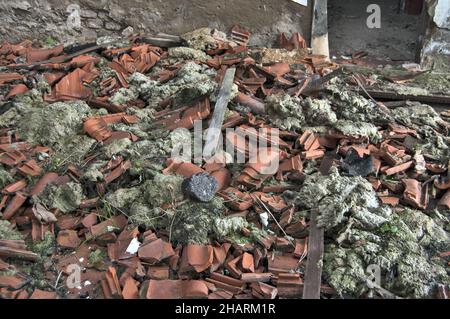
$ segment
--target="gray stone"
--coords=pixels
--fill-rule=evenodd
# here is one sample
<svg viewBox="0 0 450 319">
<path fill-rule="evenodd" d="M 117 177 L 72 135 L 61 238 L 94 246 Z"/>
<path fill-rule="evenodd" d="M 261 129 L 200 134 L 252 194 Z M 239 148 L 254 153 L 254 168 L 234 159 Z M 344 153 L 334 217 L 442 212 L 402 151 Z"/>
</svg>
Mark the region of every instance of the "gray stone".
<svg viewBox="0 0 450 319">
<path fill-rule="evenodd" d="M 208 202 L 212 200 L 218 188 L 218 184 L 217 180 L 213 177 L 206 173 L 198 173 L 189 178 L 184 180 L 182 186 L 183 192 L 190 197 L 198 200 L 202 202 Z"/>
</svg>

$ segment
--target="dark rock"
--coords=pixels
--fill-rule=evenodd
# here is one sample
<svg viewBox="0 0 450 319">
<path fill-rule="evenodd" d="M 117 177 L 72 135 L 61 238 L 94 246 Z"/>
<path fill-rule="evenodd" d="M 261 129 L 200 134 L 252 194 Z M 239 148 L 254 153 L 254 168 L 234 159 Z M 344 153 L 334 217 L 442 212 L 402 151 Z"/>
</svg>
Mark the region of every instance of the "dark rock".
<svg viewBox="0 0 450 319">
<path fill-rule="evenodd" d="M 373 159 L 371 155 L 365 155 L 362 157 L 359 156 L 358 152 L 351 147 L 342 163 L 341 167 L 351 176 L 360 176 L 365 177 L 374 172 Z"/>
<path fill-rule="evenodd" d="M 190 197 L 198 200 L 202 202 L 207 202 L 211 201 L 215 194 L 218 189 L 218 184 L 217 180 L 213 177 L 206 173 L 198 173 L 184 180 L 182 184 L 182 188 L 184 193 Z"/>
</svg>

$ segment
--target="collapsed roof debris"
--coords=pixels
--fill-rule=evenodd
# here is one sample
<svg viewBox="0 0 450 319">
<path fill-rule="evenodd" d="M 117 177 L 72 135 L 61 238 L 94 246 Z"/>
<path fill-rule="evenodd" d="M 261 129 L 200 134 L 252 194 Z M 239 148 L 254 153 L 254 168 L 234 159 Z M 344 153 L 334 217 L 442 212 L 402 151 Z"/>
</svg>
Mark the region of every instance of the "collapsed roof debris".
<svg viewBox="0 0 450 319">
<path fill-rule="evenodd" d="M 301 35 L 280 35 L 278 48 L 249 48 L 249 32 L 236 25 L 228 35 L 206 27 L 177 37 L 101 39 L 93 46 L 72 47 L 69 55 L 63 46 L 34 48 L 29 40 L 15 45 L 5 43 L 0 46 L 0 298 L 237 298 L 302 298 L 308 257 L 317 254 L 315 241 L 309 239 L 314 224 L 323 230 L 324 253 L 318 264 L 324 268 L 320 282 L 316 282 L 322 298 L 433 298 L 448 295 L 450 184 L 448 111 L 440 113 L 422 102 L 427 94 L 444 101 L 449 82 L 430 73 L 372 67 L 359 53 L 350 59 L 328 61 L 323 56 L 313 55 Z M 216 124 L 223 130 L 218 143 L 230 146 L 206 159 L 200 158 L 192 139 L 200 137 L 200 145 L 218 107 L 225 115 Z M 217 104 L 227 70 L 235 72 L 233 84 L 222 92 L 231 100 L 222 110 Z M 64 284 L 74 265 L 82 270 L 79 287 Z M 379 267 L 382 279 L 375 285 L 367 281 L 369 267 Z M 248 150 L 252 139 L 267 142 L 253 154 Z M 401 100 L 393 102 L 375 100 L 384 92 Z M 405 96 L 416 96 L 416 102 L 403 101 Z M 276 161 L 277 169 L 269 171 L 270 161 Z M 202 123 L 200 135 L 196 123 Z"/>
</svg>

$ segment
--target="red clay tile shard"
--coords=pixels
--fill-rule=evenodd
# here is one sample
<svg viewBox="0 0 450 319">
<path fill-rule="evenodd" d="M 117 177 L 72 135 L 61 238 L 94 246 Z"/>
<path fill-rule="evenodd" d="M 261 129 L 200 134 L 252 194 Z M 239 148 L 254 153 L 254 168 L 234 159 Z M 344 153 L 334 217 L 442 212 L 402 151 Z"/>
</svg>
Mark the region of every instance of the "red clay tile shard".
<svg viewBox="0 0 450 319">
<path fill-rule="evenodd" d="M 246 106 L 255 114 L 263 114 L 265 111 L 265 106 L 263 102 L 259 99 L 255 97 L 239 92 L 237 96 L 234 101 L 242 105 Z"/>
<path fill-rule="evenodd" d="M 70 73 L 64 77 L 55 85 L 53 93 L 55 98 L 63 100 L 84 99 L 88 98 L 92 94 L 92 90 L 83 84 L 83 80 L 89 76 L 89 73 L 79 68 Z"/>
<path fill-rule="evenodd" d="M 20 192 L 17 192 L 13 198 L 10 201 L 3 212 L 3 219 L 9 220 L 13 217 L 26 201 L 27 197 L 26 195 Z"/>
<path fill-rule="evenodd" d="M 450 188 L 450 178 L 448 177 L 442 177 L 435 179 L 433 184 L 434 184 L 435 187 L 441 190 L 445 190 Z"/>
<path fill-rule="evenodd" d="M 44 61 L 48 60 L 53 57 L 55 57 L 63 53 L 64 45 L 60 45 L 53 48 L 48 49 L 28 48 L 26 52 L 27 63 L 32 63 Z"/>
<path fill-rule="evenodd" d="M 55 292 L 51 292 L 38 289 L 35 289 L 31 296 L 30 295 L 30 299 L 57 299 L 57 295 Z"/>
<path fill-rule="evenodd" d="M 426 187 L 423 190 L 421 183 L 414 179 L 403 179 L 402 181 L 405 187 L 404 191 L 403 196 L 404 201 L 415 208 L 426 209 L 428 202 Z"/>
<path fill-rule="evenodd" d="M 108 270 L 105 275 L 105 279 L 101 280 L 101 284 L 104 296 L 107 299 L 115 298 L 119 298 L 122 297 L 122 292 L 116 270 L 114 267 L 109 267 Z"/>
<path fill-rule="evenodd" d="M 17 168 L 19 172 L 20 172 L 25 175 L 32 176 L 30 177 L 35 177 L 40 175 L 42 171 L 42 168 L 37 164 L 35 160 L 30 160 L 26 162 L 23 165 Z"/>
<path fill-rule="evenodd" d="M 231 40 L 235 42 L 241 46 L 247 46 L 250 37 L 250 33 L 245 29 L 238 25 L 235 25 L 231 30 Z"/>
<path fill-rule="evenodd" d="M 298 258 L 296 258 L 292 255 L 290 254 L 284 254 L 282 255 L 268 256 L 268 259 L 269 263 L 268 268 L 269 272 L 271 272 L 275 274 L 289 272 L 293 270 L 296 270 L 298 266 Z"/>
<path fill-rule="evenodd" d="M 253 272 L 255 271 L 254 264 L 254 260 L 252 255 L 246 252 L 242 255 L 241 265 L 244 272 Z"/>
<path fill-rule="evenodd" d="M 97 237 L 114 231 L 118 229 L 121 230 L 127 225 L 127 218 L 123 215 L 118 215 L 116 216 L 115 216 L 110 219 L 90 227 L 90 232 L 92 236 Z"/>
<path fill-rule="evenodd" d="M 159 239 L 143 245 L 139 247 L 138 253 L 138 257 L 142 260 L 148 263 L 153 264 L 160 262 L 176 254 L 173 249 L 171 244 L 163 241 L 162 239 Z"/>
<path fill-rule="evenodd" d="M 18 180 L 20 181 L 15 182 L 4 187 L 2 191 L 4 193 L 11 194 L 19 191 L 23 189 L 27 186 L 27 181 L 25 180 Z"/>
<path fill-rule="evenodd" d="M 267 284 L 265 283 L 259 282 L 257 283 L 253 283 L 251 284 L 252 290 L 252 294 L 255 298 L 262 299 L 275 299 L 278 294 L 278 290 L 277 288 Z"/>
<path fill-rule="evenodd" d="M 23 79 L 24 77 L 24 76 L 18 73 L 1 73 L 0 71 L 0 85 L 14 81 Z"/>
<path fill-rule="evenodd" d="M 39 256 L 37 254 L 27 250 L 24 240 L 0 240 L 0 258 L 15 258 L 25 260 L 34 261 L 38 260 Z"/>
<path fill-rule="evenodd" d="M 302 49 L 307 47 L 305 39 L 297 32 L 292 34 L 291 39 L 290 37 L 289 41 L 284 33 L 280 33 L 278 40 L 280 48 L 282 48 L 286 49 L 290 51 L 296 49 Z"/>
<path fill-rule="evenodd" d="M 150 280 L 146 296 L 148 300 L 149 299 L 172 299 L 207 298 L 208 294 L 208 288 L 204 282 L 200 280 L 185 280 L 187 281 L 179 280 Z"/>
<path fill-rule="evenodd" d="M 399 204 L 399 200 L 401 200 L 397 197 L 389 196 L 380 196 L 380 201 L 384 204 L 386 204 L 392 206 L 397 206 Z"/>
<path fill-rule="evenodd" d="M 213 259 L 213 250 L 212 246 L 208 245 L 201 245 L 189 244 L 183 248 L 183 252 L 181 257 L 180 272 L 185 272 L 191 269 L 195 270 L 197 272 L 202 272 L 208 269 L 212 265 Z"/>
<path fill-rule="evenodd" d="M 394 167 L 390 168 L 385 171 L 385 174 L 388 176 L 393 175 L 397 173 L 405 171 L 414 165 L 414 163 L 413 161 L 409 161 L 407 162 Z"/>
<path fill-rule="evenodd" d="M 161 280 L 168 279 L 169 277 L 169 266 L 165 265 L 161 266 L 149 266 L 148 268 L 147 275 L 150 279 Z"/>
<path fill-rule="evenodd" d="M 29 90 L 27 86 L 23 84 L 19 84 L 12 86 L 12 87 L 8 93 L 5 97 L 6 100 L 17 95 L 23 94 L 27 92 Z"/>
<path fill-rule="evenodd" d="M 108 174 L 104 177 L 104 180 L 107 185 L 122 175 L 132 166 L 131 161 L 127 161 L 129 160 L 126 161 L 122 163 Z"/>
<path fill-rule="evenodd" d="M 195 174 L 204 172 L 204 170 L 198 166 L 192 163 L 188 162 L 183 162 L 169 158 L 166 163 L 167 167 L 166 168 L 162 170 L 162 173 L 166 175 L 171 174 L 176 174 L 181 175 L 185 177 L 190 177 Z"/>
<path fill-rule="evenodd" d="M 59 176 L 58 174 L 53 172 L 49 172 L 49 173 L 44 174 L 42 178 L 34 185 L 30 192 L 31 197 L 32 196 L 37 195 L 43 191 L 48 184 L 56 182 L 58 180 Z"/>
<path fill-rule="evenodd" d="M 58 245 L 64 248 L 75 248 L 79 246 L 81 242 L 81 240 L 78 236 L 76 231 L 72 230 L 63 230 L 58 233 L 57 240 Z"/>
<path fill-rule="evenodd" d="M 448 190 L 442 197 L 439 201 L 438 204 L 440 206 L 447 207 L 445 208 L 450 209 L 450 190 Z"/>
<path fill-rule="evenodd" d="M 122 293 L 123 297 L 123 299 L 139 299 L 139 292 L 136 282 L 133 278 L 129 277 L 130 278 L 127 278 L 123 287 Z"/>
<path fill-rule="evenodd" d="M 27 283 L 27 279 L 17 276 L 19 275 L 10 276 L 4 275 L 0 275 L 0 288 L 7 288 L 10 290 L 16 290 L 20 289 Z"/>
<path fill-rule="evenodd" d="M 20 151 L 14 150 L 2 154 L 0 157 L 0 163 L 4 164 L 11 167 L 16 165 L 20 163 L 21 162 L 26 160 L 26 158 Z"/>
</svg>

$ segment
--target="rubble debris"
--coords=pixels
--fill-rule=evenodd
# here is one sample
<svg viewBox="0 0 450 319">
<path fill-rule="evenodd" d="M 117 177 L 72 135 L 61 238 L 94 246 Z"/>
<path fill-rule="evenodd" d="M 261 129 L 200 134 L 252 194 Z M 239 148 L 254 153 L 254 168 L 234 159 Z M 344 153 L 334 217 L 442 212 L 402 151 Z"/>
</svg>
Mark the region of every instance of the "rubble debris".
<svg viewBox="0 0 450 319">
<path fill-rule="evenodd" d="M 35 48 L 29 40 L 16 45 L 0 44 L 1 63 L 7 71 L 0 74 L 0 298 L 178 298 L 240 299 L 273 298 L 446 298 L 448 288 L 448 213 L 450 208 L 448 112 L 439 112 L 420 102 L 386 102 L 369 93 L 381 91 L 390 95 L 445 98 L 447 78 L 428 74 L 387 73 L 387 68 L 352 68 L 364 54 L 359 52 L 346 61 L 312 54 L 300 34 L 280 35 L 279 47 L 269 48 L 248 47 L 250 32 L 236 25 L 227 34 L 207 27 L 179 36 L 159 34 L 155 37 L 105 38 L 75 51 L 69 47 Z M 222 149 L 208 158 L 201 158 L 194 136 L 203 147 L 208 126 L 220 129 L 211 149 Z M 82 267 L 80 287 L 62 290 L 54 284 L 66 280 L 74 263 Z M 376 286 L 367 283 L 368 266 L 379 265 L 383 280 Z M 249 151 L 252 138 L 268 142 L 255 153 Z M 228 82 L 226 104 L 219 89 L 222 82 Z"/>
</svg>

